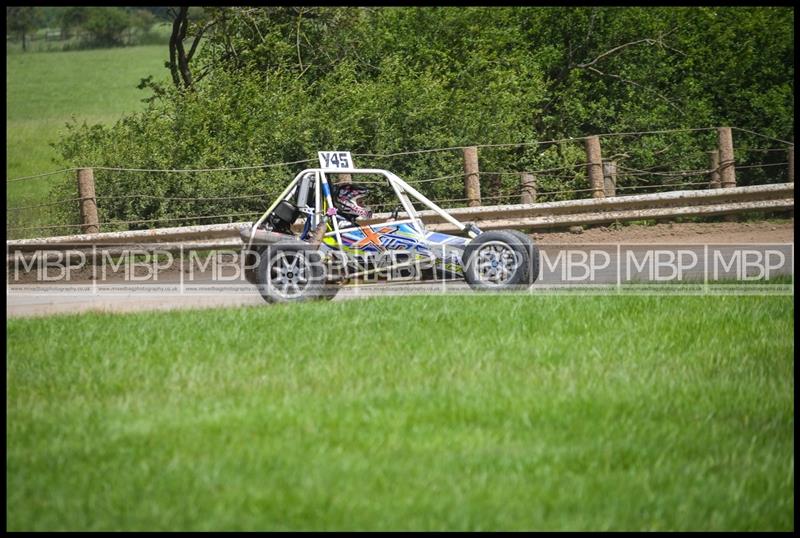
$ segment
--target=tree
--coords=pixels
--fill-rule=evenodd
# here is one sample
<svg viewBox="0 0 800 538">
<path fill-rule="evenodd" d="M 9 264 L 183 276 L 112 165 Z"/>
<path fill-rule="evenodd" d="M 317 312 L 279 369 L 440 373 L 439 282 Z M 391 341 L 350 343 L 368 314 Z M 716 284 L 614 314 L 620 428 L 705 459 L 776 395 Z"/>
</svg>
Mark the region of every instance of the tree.
<svg viewBox="0 0 800 538">
<path fill-rule="evenodd" d="M 143 33 L 148 33 L 156 21 L 156 16 L 151 12 L 146 10 L 138 9 L 130 13 L 130 26 L 136 29 Z"/>
<path fill-rule="evenodd" d="M 87 22 L 89 14 L 89 8 L 83 7 L 68 7 L 62 9 L 60 16 L 59 23 L 61 31 L 61 35 L 62 39 L 68 39 L 72 31 L 83 27 Z"/>
<path fill-rule="evenodd" d="M 93 7 L 88 9 L 88 15 L 85 24 L 85 28 L 92 36 L 92 43 L 98 46 L 119 46 L 123 44 L 122 37 L 123 31 L 129 27 L 129 15 L 124 9 L 115 7 Z"/>
<path fill-rule="evenodd" d="M 38 27 L 42 20 L 42 12 L 40 7 L 25 7 L 15 6 L 13 7 L 7 7 L 7 32 L 20 34 L 21 38 L 23 51 L 27 51 L 27 34 Z"/>
<path fill-rule="evenodd" d="M 180 6 L 177 11 L 171 10 L 173 18 L 173 23 L 169 46 L 170 59 L 167 65 L 170 70 L 174 85 L 178 88 L 190 89 L 194 81 L 190 67 L 190 63 L 196 52 L 199 44 L 206 31 L 217 23 L 206 19 L 203 10 L 199 13 L 186 6 Z M 191 29 L 194 35 L 192 44 L 187 54 L 183 43 Z M 202 78 L 202 74 L 197 78 Z"/>
</svg>

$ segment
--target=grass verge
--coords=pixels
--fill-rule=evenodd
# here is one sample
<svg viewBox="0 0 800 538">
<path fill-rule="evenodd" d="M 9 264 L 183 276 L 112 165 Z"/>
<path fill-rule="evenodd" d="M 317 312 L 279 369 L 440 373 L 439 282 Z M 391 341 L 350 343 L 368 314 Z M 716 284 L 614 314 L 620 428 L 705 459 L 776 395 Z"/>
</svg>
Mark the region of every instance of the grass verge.
<svg viewBox="0 0 800 538">
<path fill-rule="evenodd" d="M 793 528 L 793 308 L 792 297 L 531 297 L 475 296 L 394 298 L 292 306 L 116 315 L 96 314 L 7 321 L 7 525 L 10 530 L 194 529 L 563 530 L 605 529 L 626 530 L 789 530 Z"/>
</svg>

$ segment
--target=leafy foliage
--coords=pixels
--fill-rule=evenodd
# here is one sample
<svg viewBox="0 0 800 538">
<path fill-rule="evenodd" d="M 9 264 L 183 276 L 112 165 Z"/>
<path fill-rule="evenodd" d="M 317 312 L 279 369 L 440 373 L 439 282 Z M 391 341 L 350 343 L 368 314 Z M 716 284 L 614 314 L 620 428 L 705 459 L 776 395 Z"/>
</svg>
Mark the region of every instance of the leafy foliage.
<svg viewBox="0 0 800 538">
<path fill-rule="evenodd" d="M 102 48 L 139 44 L 163 44 L 163 39 L 152 29 L 159 20 L 159 8 L 76 6 L 50 6 L 46 7 L 7 7 L 7 32 L 21 41 L 22 50 L 45 51 Z M 29 47 L 23 36 L 27 36 L 27 41 L 40 41 L 37 47 Z M 14 43 L 14 40 L 8 40 L 7 45 Z M 7 47 L 7 51 L 16 49 Z"/>
<path fill-rule="evenodd" d="M 122 44 L 122 32 L 129 26 L 130 22 L 128 14 L 122 8 L 89 8 L 85 25 L 86 30 L 91 34 L 93 44 L 97 46 L 118 46 Z"/>
<path fill-rule="evenodd" d="M 26 36 L 42 22 L 43 17 L 42 8 L 38 7 L 6 6 L 6 17 L 7 33 L 14 33 L 18 34 L 22 42 L 23 51 L 27 48 Z"/>
<path fill-rule="evenodd" d="M 153 93 L 148 108 L 109 127 L 75 125 L 59 145 L 65 164 L 146 168 L 217 168 L 313 159 L 318 149 L 346 149 L 358 154 L 386 154 L 478 144 L 527 144 L 480 149 L 481 170 L 501 174 L 483 182 L 486 196 L 511 192 L 517 185 L 516 171 L 561 168 L 540 176 L 540 190 L 561 192 L 587 187 L 581 141 L 538 145 L 534 143 L 595 134 L 733 125 L 787 140 L 793 135 L 793 9 L 781 8 L 526 8 L 204 8 L 201 20 L 213 22 L 190 66 L 198 81 L 188 88 L 175 88 L 167 81 L 142 81 Z M 190 174 L 97 172 L 102 221 L 174 219 L 146 226 L 196 222 L 191 217 L 259 211 L 303 165 L 286 168 Z M 716 146 L 714 131 L 603 138 L 603 154 L 636 171 L 626 179 L 629 186 L 684 180 L 703 181 L 708 176 L 676 178 L 646 174 L 650 170 L 701 170 L 709 166 L 706 152 Z M 357 164 L 388 168 L 411 180 L 456 175 L 463 170 L 458 149 L 385 158 L 357 156 Z M 737 163 L 781 162 L 783 154 L 749 152 L 772 143 L 737 131 Z M 423 193 L 441 199 L 463 198 L 463 182 L 456 178 L 421 184 Z M 782 180 L 783 167 L 744 170 L 739 184 Z M 211 197 L 224 199 L 200 201 L 130 198 L 145 193 L 165 197 Z M 60 196 L 75 186 L 63 184 Z M 554 199 L 576 195 L 554 194 Z"/>
</svg>

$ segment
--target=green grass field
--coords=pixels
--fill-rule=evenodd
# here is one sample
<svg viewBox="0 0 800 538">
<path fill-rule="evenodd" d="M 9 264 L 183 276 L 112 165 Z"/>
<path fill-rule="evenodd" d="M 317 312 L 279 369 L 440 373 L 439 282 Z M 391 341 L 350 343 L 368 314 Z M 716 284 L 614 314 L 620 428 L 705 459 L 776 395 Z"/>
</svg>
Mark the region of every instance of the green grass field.
<svg viewBox="0 0 800 538">
<path fill-rule="evenodd" d="M 669 297 L 457 296 L 389 298 L 321 304 L 119 315 L 98 314 L 7 321 L 7 526 L 9 530 L 193 529 L 564 530 L 792 530 L 794 518 L 793 297 Z"/>
<path fill-rule="evenodd" d="M 150 94 L 136 87 L 142 78 L 153 75 L 157 78 L 169 76 L 163 65 L 168 55 L 167 46 L 161 45 L 62 52 L 7 54 L 7 179 L 56 170 L 60 167 L 52 160 L 58 156 L 51 144 L 57 141 L 66 123 L 73 117 L 88 123 L 113 123 L 125 114 L 145 107 L 141 100 Z M 7 184 L 7 207 L 46 201 L 49 187 L 57 176 Z"/>
</svg>

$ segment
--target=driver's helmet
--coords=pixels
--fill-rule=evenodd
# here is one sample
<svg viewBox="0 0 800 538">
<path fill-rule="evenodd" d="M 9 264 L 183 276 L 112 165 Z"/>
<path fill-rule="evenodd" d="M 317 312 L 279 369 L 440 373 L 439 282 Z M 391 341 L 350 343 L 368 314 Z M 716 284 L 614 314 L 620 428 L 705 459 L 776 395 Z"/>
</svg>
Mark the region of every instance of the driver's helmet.
<svg viewBox="0 0 800 538">
<path fill-rule="evenodd" d="M 334 205 L 340 215 L 349 220 L 354 221 L 358 218 L 371 218 L 373 213 L 369 207 L 360 205 L 359 200 L 368 194 L 369 190 L 364 187 L 350 184 L 339 184 L 334 187 L 333 198 Z"/>
</svg>

